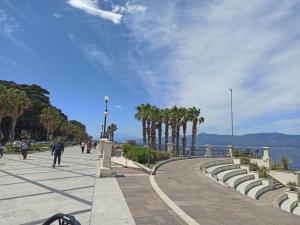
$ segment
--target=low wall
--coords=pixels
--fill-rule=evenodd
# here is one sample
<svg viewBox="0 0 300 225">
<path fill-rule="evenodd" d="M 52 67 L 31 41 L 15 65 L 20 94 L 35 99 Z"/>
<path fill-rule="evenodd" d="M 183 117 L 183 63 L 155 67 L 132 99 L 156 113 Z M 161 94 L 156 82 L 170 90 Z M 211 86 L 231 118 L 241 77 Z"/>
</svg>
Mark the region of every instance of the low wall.
<svg viewBox="0 0 300 225">
<path fill-rule="evenodd" d="M 282 171 L 277 171 L 271 170 L 269 174 L 277 180 L 284 185 L 286 185 L 289 181 L 296 182 L 297 186 L 300 186 L 299 181 L 296 179 L 298 179 L 298 175 L 297 173 Z"/>
</svg>

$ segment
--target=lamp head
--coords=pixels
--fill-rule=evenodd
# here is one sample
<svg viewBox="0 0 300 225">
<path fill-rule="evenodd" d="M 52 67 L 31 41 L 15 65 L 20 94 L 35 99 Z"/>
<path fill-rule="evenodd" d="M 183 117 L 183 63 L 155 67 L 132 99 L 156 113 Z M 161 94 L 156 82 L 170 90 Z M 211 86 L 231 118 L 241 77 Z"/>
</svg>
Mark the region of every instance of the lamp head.
<svg viewBox="0 0 300 225">
<path fill-rule="evenodd" d="M 104 99 L 104 101 L 109 101 L 109 97 L 107 96 L 105 96 Z"/>
</svg>

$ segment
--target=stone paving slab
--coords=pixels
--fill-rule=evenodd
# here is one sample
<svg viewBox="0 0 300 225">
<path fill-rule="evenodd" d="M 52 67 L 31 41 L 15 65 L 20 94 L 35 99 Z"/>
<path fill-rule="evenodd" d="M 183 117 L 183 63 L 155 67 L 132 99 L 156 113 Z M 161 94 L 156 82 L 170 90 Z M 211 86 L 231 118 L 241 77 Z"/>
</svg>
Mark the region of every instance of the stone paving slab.
<svg viewBox="0 0 300 225">
<path fill-rule="evenodd" d="M 201 225 L 238 225 L 242 224 L 253 225 L 266 225 L 270 224 L 275 225 L 300 225 L 300 218 L 291 214 L 285 212 L 274 206 L 274 195 L 270 194 L 263 197 L 259 200 L 254 200 L 235 191 L 227 188 L 210 179 L 200 172 L 200 164 L 209 159 L 193 159 L 191 160 L 182 160 L 166 164 L 159 169 L 155 178 L 156 182 L 166 195 L 178 205 L 184 211 Z"/>
<path fill-rule="evenodd" d="M 88 225 L 90 222 L 94 184 L 95 177 L 97 152 L 93 151 L 90 155 L 81 153 L 80 147 L 70 147 L 65 150 L 62 157 L 62 167 L 51 168 L 53 158 L 49 151 L 40 153 L 29 154 L 27 160 L 20 160 L 19 155 L 4 155 L 4 158 L 0 159 L 0 225 L 19 225 L 21 224 L 32 225 L 42 224 L 48 218 L 57 213 L 66 213 L 74 215 L 82 225 Z"/>
<path fill-rule="evenodd" d="M 134 220 L 137 225 L 185 225 L 186 223 L 179 218 L 161 199 L 153 189 L 150 184 L 148 175 L 143 173 L 143 172 L 127 168 L 123 168 L 117 167 L 115 169 L 118 175 L 117 180 L 120 187 L 125 198 Z"/>
</svg>

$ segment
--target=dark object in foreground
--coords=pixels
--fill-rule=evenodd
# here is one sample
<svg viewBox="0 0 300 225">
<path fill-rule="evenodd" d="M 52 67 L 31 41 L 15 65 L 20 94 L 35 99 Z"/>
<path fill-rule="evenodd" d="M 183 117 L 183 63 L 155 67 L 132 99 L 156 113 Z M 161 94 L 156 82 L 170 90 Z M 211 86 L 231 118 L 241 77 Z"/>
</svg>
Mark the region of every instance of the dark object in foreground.
<svg viewBox="0 0 300 225">
<path fill-rule="evenodd" d="M 49 225 L 57 221 L 59 225 L 82 225 L 74 218 L 76 217 L 66 214 L 58 213 L 60 214 L 57 214 L 51 217 L 45 222 L 44 221 L 43 225 Z M 56 222 L 55 224 L 57 224 Z"/>
</svg>

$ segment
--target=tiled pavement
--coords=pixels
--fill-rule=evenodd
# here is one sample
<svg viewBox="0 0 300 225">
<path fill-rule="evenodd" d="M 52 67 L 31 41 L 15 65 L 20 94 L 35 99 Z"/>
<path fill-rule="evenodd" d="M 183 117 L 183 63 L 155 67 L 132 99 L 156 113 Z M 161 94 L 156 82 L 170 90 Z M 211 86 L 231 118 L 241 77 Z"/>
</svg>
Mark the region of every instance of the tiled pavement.
<svg viewBox="0 0 300 225">
<path fill-rule="evenodd" d="M 116 167 L 116 171 L 118 175 L 117 180 L 136 224 L 139 225 L 185 225 L 186 223 L 179 218 L 160 198 L 152 188 L 149 181 L 148 175 L 136 170 L 128 169 L 120 167 Z"/>
<path fill-rule="evenodd" d="M 158 185 L 170 199 L 174 201 L 177 205 L 200 224 L 203 225 L 239 225 L 243 224 L 250 225 L 300 225 L 300 217 L 285 212 L 276 207 L 276 199 L 274 199 L 276 192 L 265 194 L 259 200 L 255 200 L 240 194 L 234 190 L 228 189 L 214 181 L 210 179 L 200 172 L 200 165 L 205 159 L 193 159 L 191 160 L 183 160 L 170 163 L 160 167 L 155 178 Z"/>
<path fill-rule="evenodd" d="M 6 155 L 0 161 L 0 225 L 18 225 L 22 224 L 31 225 L 41 224 L 49 217 L 57 213 L 65 213 L 72 214 L 84 225 L 89 224 L 90 218 L 95 174 L 96 160 L 95 153 L 90 155 L 86 154 L 82 154 L 79 147 L 66 148 L 62 158 L 62 167 L 58 167 L 54 169 L 51 166 L 53 158 L 49 151 L 41 153 L 29 154 L 27 160 L 20 160 L 19 155 Z"/>
</svg>

